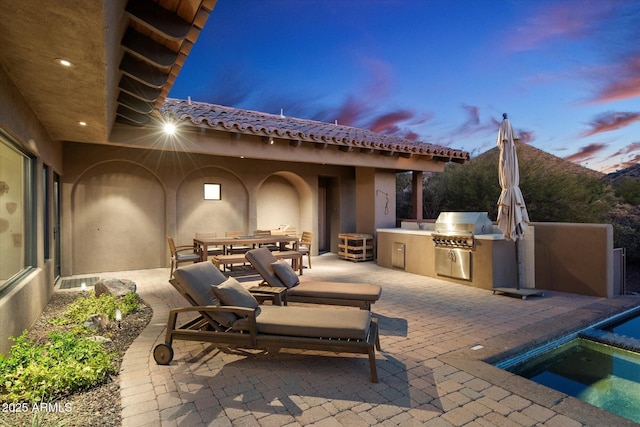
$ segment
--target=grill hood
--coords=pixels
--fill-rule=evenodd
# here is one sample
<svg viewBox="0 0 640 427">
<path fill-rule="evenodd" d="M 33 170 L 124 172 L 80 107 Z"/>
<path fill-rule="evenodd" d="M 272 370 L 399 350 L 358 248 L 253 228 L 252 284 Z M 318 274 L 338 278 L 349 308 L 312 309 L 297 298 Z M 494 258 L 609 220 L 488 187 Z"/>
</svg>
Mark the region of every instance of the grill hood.
<svg viewBox="0 0 640 427">
<path fill-rule="evenodd" d="M 438 217 L 435 224 L 435 233 L 457 233 L 477 235 L 493 233 L 493 227 L 492 222 L 489 218 L 487 212 L 442 212 Z"/>
</svg>

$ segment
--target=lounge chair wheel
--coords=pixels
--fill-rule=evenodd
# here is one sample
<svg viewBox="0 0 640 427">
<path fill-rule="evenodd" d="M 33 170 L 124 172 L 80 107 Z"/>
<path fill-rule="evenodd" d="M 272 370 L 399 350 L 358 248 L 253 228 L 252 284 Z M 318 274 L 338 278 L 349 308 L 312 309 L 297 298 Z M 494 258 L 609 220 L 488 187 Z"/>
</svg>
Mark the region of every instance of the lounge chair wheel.
<svg viewBox="0 0 640 427">
<path fill-rule="evenodd" d="M 162 365 L 168 365 L 173 358 L 173 351 L 172 347 L 168 345 L 163 343 L 158 345 L 154 348 L 153 355 L 155 360 L 157 364 Z"/>
</svg>

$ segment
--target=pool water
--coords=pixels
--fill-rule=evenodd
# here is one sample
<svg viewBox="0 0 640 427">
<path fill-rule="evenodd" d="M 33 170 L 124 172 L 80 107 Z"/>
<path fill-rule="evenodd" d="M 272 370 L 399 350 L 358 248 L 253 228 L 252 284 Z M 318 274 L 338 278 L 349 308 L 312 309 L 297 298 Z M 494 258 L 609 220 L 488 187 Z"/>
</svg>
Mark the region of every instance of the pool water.
<svg viewBox="0 0 640 427">
<path fill-rule="evenodd" d="M 638 316 L 612 325 L 607 327 L 603 328 L 604 330 L 629 337 L 640 339 L 640 316 Z"/>
<path fill-rule="evenodd" d="M 580 338 L 576 338 L 548 352 L 541 354 L 509 368 L 507 370 L 541 384 L 557 390 L 636 422 L 640 422 L 640 354 L 610 346 L 596 343 Z"/>
</svg>

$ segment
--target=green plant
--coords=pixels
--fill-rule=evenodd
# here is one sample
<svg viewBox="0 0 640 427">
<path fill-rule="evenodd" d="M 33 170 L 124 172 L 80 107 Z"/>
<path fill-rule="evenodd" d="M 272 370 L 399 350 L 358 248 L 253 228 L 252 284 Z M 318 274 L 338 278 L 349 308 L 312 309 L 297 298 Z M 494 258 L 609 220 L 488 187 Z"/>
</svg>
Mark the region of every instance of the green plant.
<svg viewBox="0 0 640 427">
<path fill-rule="evenodd" d="M 103 382 L 109 374 L 115 373 L 114 362 L 114 354 L 105 349 L 103 345 L 89 339 L 86 329 L 78 327 L 66 332 L 54 332 L 48 335 L 48 341 L 41 343 L 28 339 L 26 330 L 19 338 L 12 338 L 15 342 L 8 357 L 3 355 L 0 359 L 0 401 L 16 401 L 35 402 L 46 401 Z"/>
<path fill-rule="evenodd" d="M 88 317 L 94 314 L 102 314 L 107 315 L 110 320 L 114 320 L 117 308 L 121 311 L 122 317 L 136 311 L 140 305 L 139 298 L 136 293 L 130 293 L 122 297 L 117 297 L 113 295 L 103 294 L 96 298 L 95 294 L 92 290 L 87 296 L 78 298 L 70 304 L 64 314 L 55 318 L 51 322 L 57 325 L 80 324 L 86 321 Z"/>
<path fill-rule="evenodd" d="M 625 202 L 636 206 L 640 205 L 640 179 L 636 178 L 625 177 L 614 183 L 613 184 L 614 189 L 617 196 L 622 197 Z"/>
<path fill-rule="evenodd" d="M 47 413 L 43 412 L 33 411 L 31 418 L 28 425 L 30 427 L 66 427 L 69 423 L 68 421 L 60 420 L 46 420 Z M 15 427 L 14 423 L 7 420 L 0 415 L 0 427 Z"/>
</svg>

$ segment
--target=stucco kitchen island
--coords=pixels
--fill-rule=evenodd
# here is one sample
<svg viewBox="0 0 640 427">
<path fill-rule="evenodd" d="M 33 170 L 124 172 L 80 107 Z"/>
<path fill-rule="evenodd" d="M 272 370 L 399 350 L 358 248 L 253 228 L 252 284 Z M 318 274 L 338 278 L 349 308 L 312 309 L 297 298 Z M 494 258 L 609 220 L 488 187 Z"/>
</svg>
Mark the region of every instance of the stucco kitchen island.
<svg viewBox="0 0 640 427">
<path fill-rule="evenodd" d="M 400 269 L 408 272 L 489 290 L 498 287 L 515 287 L 516 279 L 516 263 L 514 245 L 514 241 L 507 241 L 501 233 L 480 234 L 474 236 L 474 247 L 468 250 L 470 254 L 470 280 L 457 278 L 446 275 L 436 274 L 436 246 L 433 240 L 434 229 L 427 229 L 434 224 L 422 223 L 418 229 L 398 228 L 385 228 L 377 230 L 377 263 L 383 267 Z"/>
</svg>

